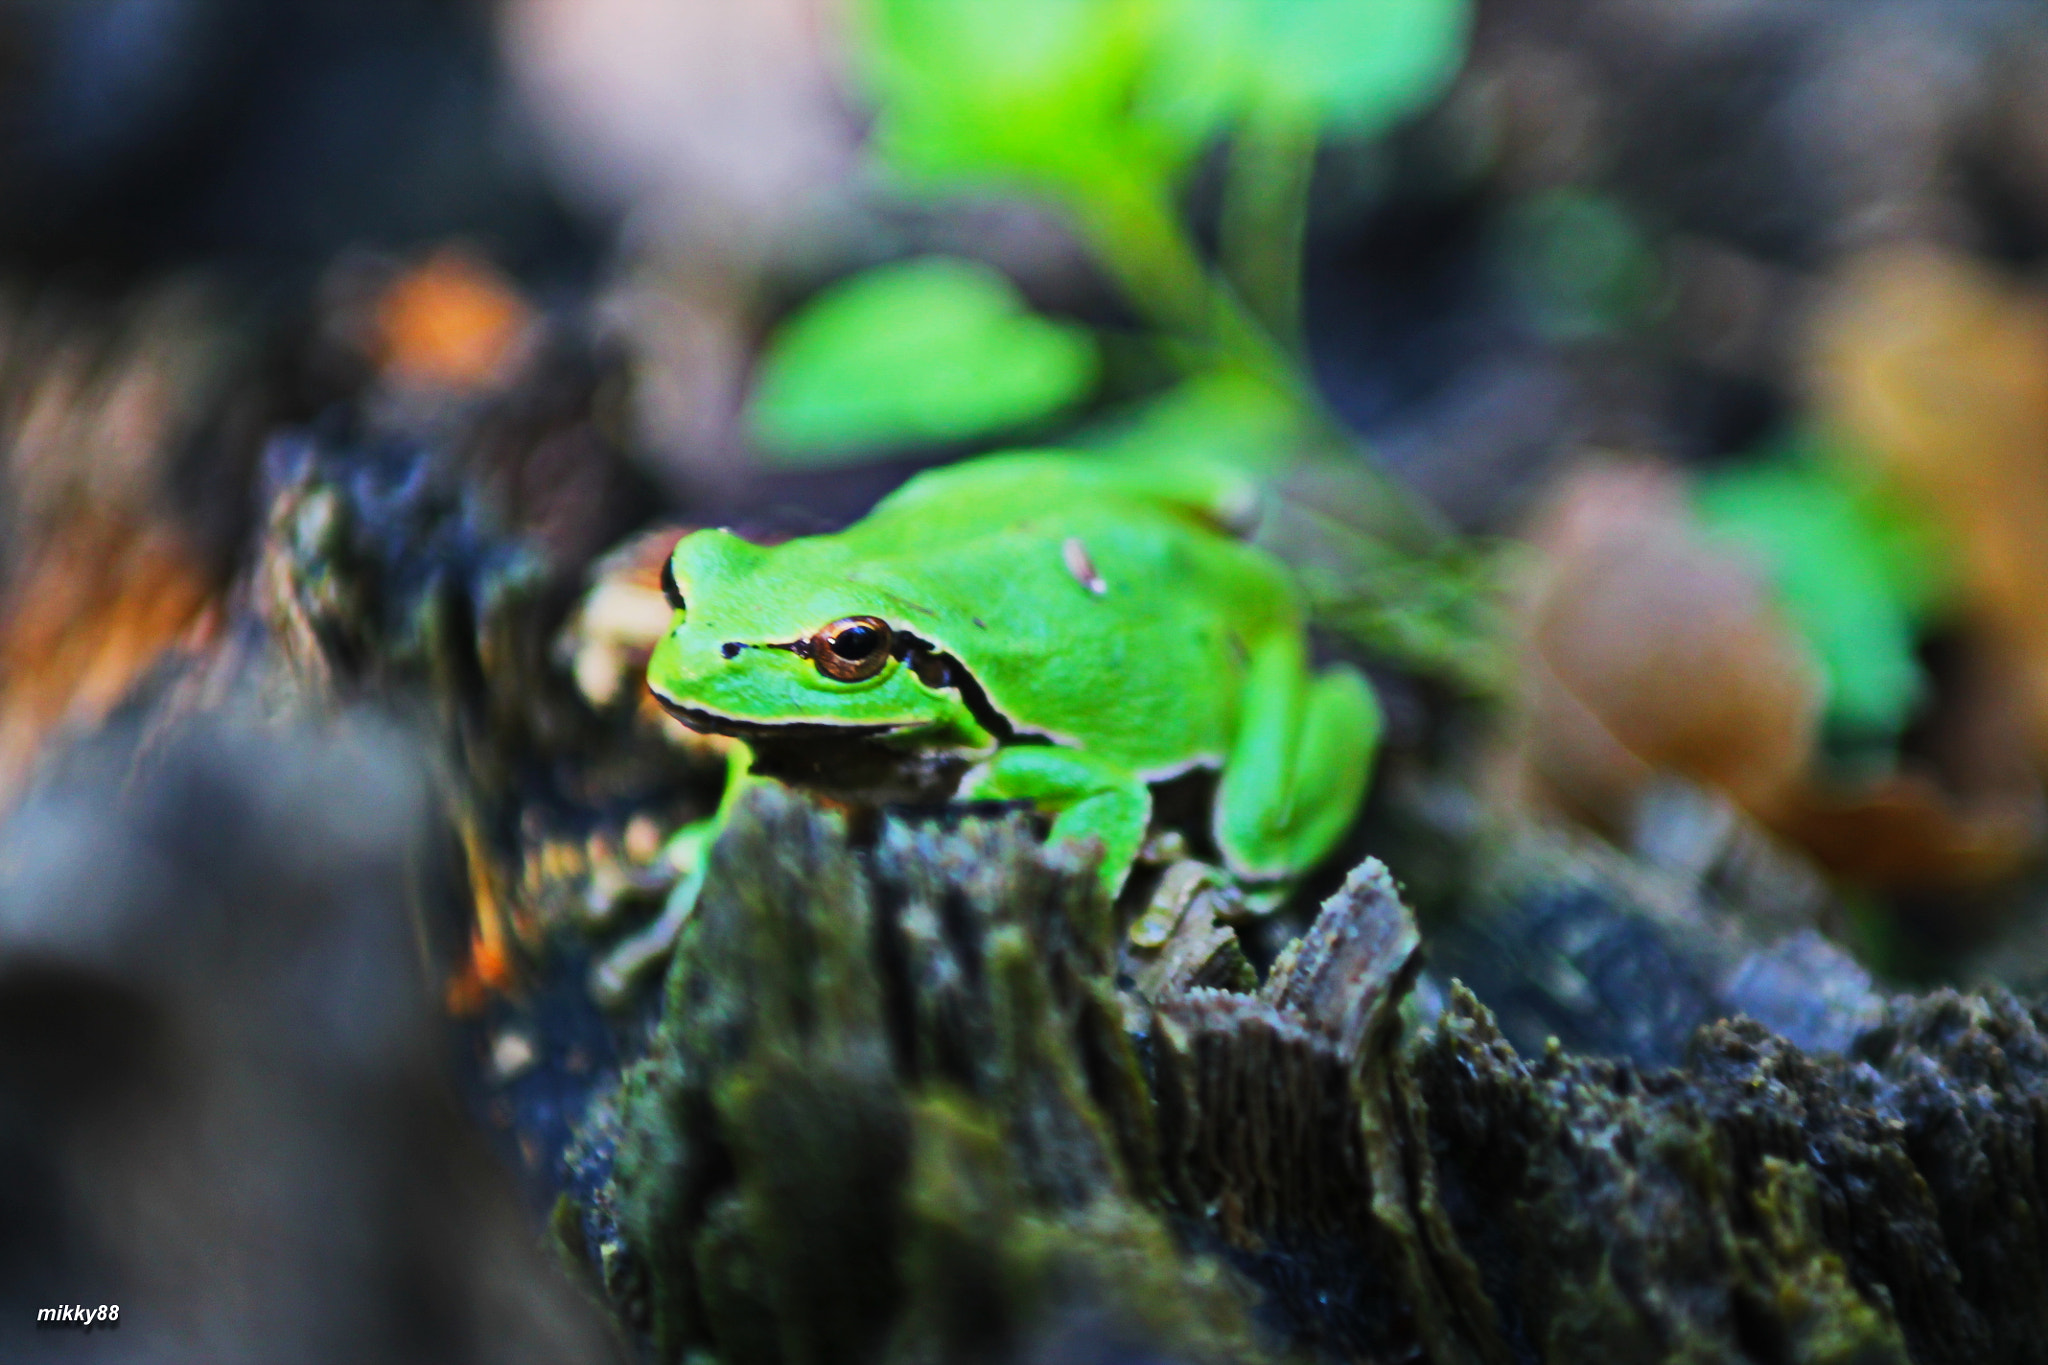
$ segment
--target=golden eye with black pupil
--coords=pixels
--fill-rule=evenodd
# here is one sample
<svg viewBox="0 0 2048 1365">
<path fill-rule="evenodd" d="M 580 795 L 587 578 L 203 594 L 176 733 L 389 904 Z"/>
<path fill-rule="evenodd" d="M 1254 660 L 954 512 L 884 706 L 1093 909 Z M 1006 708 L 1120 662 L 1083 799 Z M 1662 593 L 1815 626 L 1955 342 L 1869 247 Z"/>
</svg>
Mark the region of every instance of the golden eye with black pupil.
<svg viewBox="0 0 2048 1365">
<path fill-rule="evenodd" d="M 847 682 L 863 681 L 881 672 L 890 657 L 891 630 L 883 620 L 869 616 L 856 616 L 837 620 L 819 629 L 810 639 L 810 656 L 821 673 L 836 680 Z"/>
<path fill-rule="evenodd" d="M 668 605 L 674 610 L 680 612 L 686 610 L 685 601 L 674 576 L 673 557 L 664 559 L 660 577 L 661 590 Z"/>
</svg>

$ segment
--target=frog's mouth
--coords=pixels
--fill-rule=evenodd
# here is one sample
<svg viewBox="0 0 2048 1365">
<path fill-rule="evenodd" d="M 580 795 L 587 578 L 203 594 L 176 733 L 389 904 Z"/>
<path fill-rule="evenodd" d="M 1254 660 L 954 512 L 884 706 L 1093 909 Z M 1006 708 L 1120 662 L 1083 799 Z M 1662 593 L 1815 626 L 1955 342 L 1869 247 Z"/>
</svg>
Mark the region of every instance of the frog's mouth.
<svg viewBox="0 0 2048 1365">
<path fill-rule="evenodd" d="M 650 692 L 665 711 L 687 727 L 700 732 L 757 740 L 856 739 L 876 738 L 911 728 L 912 723 L 765 722 L 745 720 L 678 703 L 650 687 Z"/>
</svg>

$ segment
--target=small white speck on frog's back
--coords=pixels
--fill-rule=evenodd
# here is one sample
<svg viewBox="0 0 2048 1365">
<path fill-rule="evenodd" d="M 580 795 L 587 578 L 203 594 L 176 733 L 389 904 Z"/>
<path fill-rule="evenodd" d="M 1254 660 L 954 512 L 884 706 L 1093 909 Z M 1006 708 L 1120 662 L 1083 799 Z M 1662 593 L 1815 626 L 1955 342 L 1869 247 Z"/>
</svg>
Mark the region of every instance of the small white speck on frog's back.
<svg viewBox="0 0 2048 1365">
<path fill-rule="evenodd" d="M 1075 579 L 1091 593 L 1099 596 L 1107 592 L 1107 585 L 1097 571 L 1082 540 L 1078 537 L 1069 537 L 1063 542 L 1062 551 L 1065 566 Z"/>
</svg>

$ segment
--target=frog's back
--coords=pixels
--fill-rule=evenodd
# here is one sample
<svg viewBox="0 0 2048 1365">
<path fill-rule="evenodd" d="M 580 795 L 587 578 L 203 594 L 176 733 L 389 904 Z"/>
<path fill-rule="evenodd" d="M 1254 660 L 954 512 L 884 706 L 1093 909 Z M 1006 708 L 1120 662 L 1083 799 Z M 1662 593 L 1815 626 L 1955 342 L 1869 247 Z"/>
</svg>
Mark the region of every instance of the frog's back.
<svg viewBox="0 0 2048 1365">
<path fill-rule="evenodd" d="M 1247 658 L 1269 634 L 1303 628 L 1293 586 L 1278 561 L 1222 532 L 1195 498 L 1152 497 L 1115 478 L 1101 479 L 1058 463 L 1083 457 L 1044 456 L 974 462 L 925 476 L 840 537 L 847 578 L 897 603 L 892 619 L 962 662 L 994 707 L 1020 731 L 1086 749 L 1152 777 L 1195 765 L 1220 765 L 1234 735 Z"/>
<path fill-rule="evenodd" d="M 926 537 L 967 538 L 1027 516 L 1057 514 L 1083 504 L 1113 501 L 1148 503 L 1219 531 L 1244 525 L 1257 502 L 1257 485 L 1229 468 L 1191 460 L 1139 459 L 1056 450 L 1027 450 L 991 455 L 922 472 L 887 497 L 850 534 L 886 539 L 909 527 Z"/>
</svg>

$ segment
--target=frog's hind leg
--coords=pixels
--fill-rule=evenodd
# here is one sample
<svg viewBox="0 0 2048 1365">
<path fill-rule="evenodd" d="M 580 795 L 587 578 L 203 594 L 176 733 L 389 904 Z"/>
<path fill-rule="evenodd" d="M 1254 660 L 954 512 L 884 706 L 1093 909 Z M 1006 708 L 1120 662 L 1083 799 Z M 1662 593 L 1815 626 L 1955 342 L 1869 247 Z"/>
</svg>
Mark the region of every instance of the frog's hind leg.
<svg viewBox="0 0 2048 1365">
<path fill-rule="evenodd" d="M 1238 733 L 1219 786 L 1215 816 L 1217 841 L 1233 871 L 1252 878 L 1284 878 L 1303 872 L 1327 855 L 1353 819 L 1364 794 L 1382 729 L 1381 712 L 1368 682 L 1355 668 L 1340 663 L 1314 673 L 1308 668 L 1303 639 L 1289 632 L 1266 641 L 1254 655 L 1246 682 Z"/>
<path fill-rule="evenodd" d="M 959 794 L 966 799 L 1028 800 L 1054 816 L 1050 839 L 1093 838 L 1104 847 L 1100 875 L 1105 892 L 1113 900 L 1122 888 L 1145 837 L 1151 816 L 1151 793 L 1146 783 L 1071 749 L 1036 745 L 1001 748 L 991 760 L 970 772 Z"/>
</svg>

